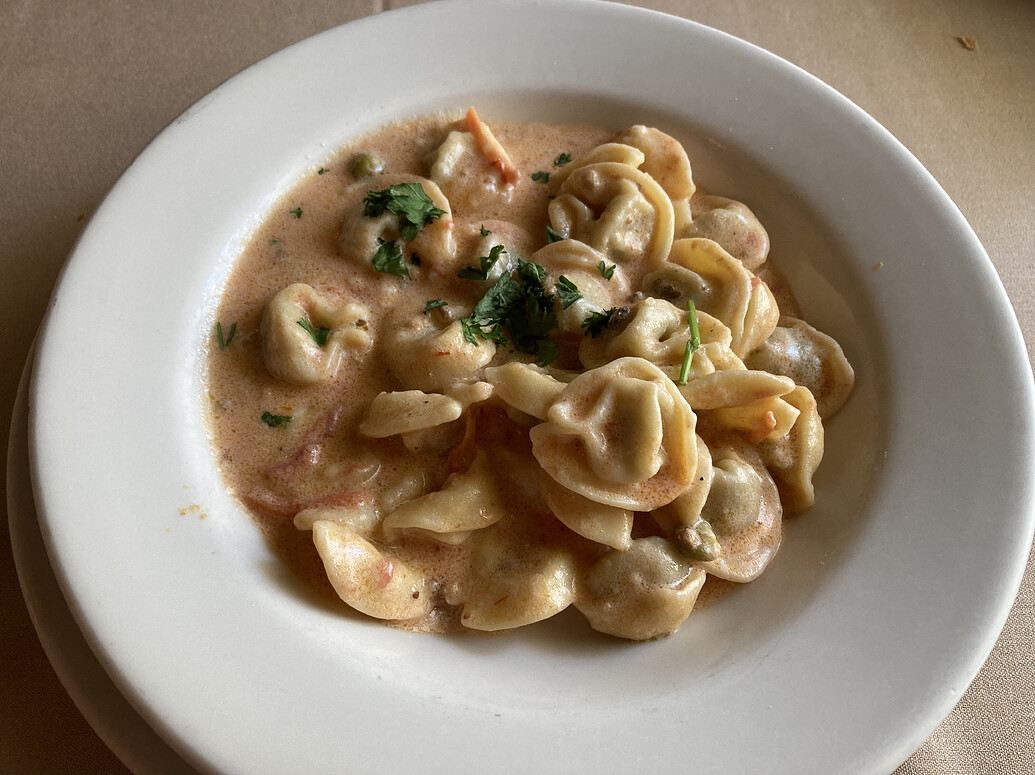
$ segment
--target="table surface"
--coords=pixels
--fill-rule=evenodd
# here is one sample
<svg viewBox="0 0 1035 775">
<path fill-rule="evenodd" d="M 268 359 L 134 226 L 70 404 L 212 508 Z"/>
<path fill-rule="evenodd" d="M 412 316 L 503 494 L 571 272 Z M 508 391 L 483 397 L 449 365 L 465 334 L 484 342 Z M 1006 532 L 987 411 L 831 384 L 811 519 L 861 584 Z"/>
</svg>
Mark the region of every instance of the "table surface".
<svg viewBox="0 0 1035 775">
<path fill-rule="evenodd" d="M 83 223 L 129 163 L 163 127 L 212 88 L 266 55 L 317 32 L 360 17 L 412 3 L 369 0 L 319 0 L 290 3 L 256 0 L 127 3 L 123 0 L 42 3 L 35 0 L 1 0 L 0 5 L 0 260 L 4 280 L 0 289 L 0 422 L 6 435 L 20 373 L 55 280 Z M 1035 3 L 1025 0 L 772 0 L 648 0 L 634 4 L 693 19 L 755 43 L 797 64 L 841 91 L 887 127 L 934 175 L 963 212 L 988 251 L 1016 311 L 1031 356 L 1035 338 L 1035 219 Z M 989 659 L 954 711 L 896 774 L 979 775 L 1035 771 L 1035 567 L 1031 559 L 1017 602 Z M 0 661 L 6 668 L 0 688 L 0 773 L 128 773 L 76 710 L 46 659 L 21 598 L 7 533 L 0 530 Z M 975 51 L 960 38 L 974 39 Z"/>
</svg>

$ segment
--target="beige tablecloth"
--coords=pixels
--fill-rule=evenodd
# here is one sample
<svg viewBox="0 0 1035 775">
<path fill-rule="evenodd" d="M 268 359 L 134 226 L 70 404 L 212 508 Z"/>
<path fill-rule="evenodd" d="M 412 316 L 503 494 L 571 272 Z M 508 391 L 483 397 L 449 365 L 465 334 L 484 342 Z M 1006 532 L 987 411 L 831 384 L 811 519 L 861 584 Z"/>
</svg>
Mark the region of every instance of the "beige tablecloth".
<svg viewBox="0 0 1035 775">
<path fill-rule="evenodd" d="M 6 431 L 21 368 L 55 279 L 83 222 L 134 157 L 169 121 L 218 84 L 272 51 L 335 25 L 405 3 L 370 0 L 273 1 L 240 0 L 137 3 L 115 0 L 43 3 L 36 0 L 4 0 L 0 5 L 0 358 L 0 422 Z M 991 257 L 1018 314 L 1030 355 L 1035 341 L 1035 50 L 1035 4 L 1026 0 L 793 0 L 725 0 L 721 2 L 646 0 L 638 4 L 705 23 L 762 46 L 807 69 L 855 101 L 895 134 L 933 173 L 970 221 Z M 70 702 L 38 643 L 19 591 L 8 539 L 0 533 L 0 773 L 127 773 Z M 1031 564 L 1013 611 L 988 662 L 952 714 L 918 752 L 897 771 L 902 775 L 1035 773 L 1035 574 Z"/>
</svg>

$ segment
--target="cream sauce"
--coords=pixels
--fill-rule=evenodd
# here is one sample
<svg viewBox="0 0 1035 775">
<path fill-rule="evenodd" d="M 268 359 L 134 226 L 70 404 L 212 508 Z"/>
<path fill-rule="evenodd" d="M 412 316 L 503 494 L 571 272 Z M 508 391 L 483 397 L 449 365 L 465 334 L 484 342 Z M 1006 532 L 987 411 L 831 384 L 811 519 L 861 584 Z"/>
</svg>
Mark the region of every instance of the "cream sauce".
<svg viewBox="0 0 1035 775">
<path fill-rule="evenodd" d="M 358 430 L 372 399 L 380 393 L 407 389 L 384 349 L 396 330 L 411 320 L 436 328 L 469 313 L 487 286 L 456 277 L 456 268 L 478 264 L 482 227 L 501 236 L 526 259 L 546 242 L 547 208 L 557 186 L 531 179 L 533 171 L 558 172 L 554 160 L 564 152 L 575 158 L 610 139 L 610 133 L 593 127 L 493 122 L 491 130 L 523 176 L 517 186 L 450 197 L 456 263 L 443 266 L 407 261 L 409 280 L 345 260 L 338 243 L 342 225 L 361 205 L 357 192 L 380 188 L 376 178 L 359 178 L 352 172 L 358 153 L 373 152 L 383 160 L 385 173 L 428 175 L 429 158 L 451 130 L 463 130 L 463 121 L 436 116 L 388 126 L 349 145 L 321 168 L 306 175 L 274 208 L 237 260 L 216 315 L 224 335 L 236 323 L 235 336 L 228 346 L 210 348 L 207 382 L 211 439 L 229 488 L 244 502 L 292 571 L 319 595 L 334 599 L 309 533 L 296 529 L 291 518 L 306 508 L 336 508 L 376 514 L 368 539 L 394 562 L 428 578 L 433 606 L 423 617 L 392 624 L 422 631 L 462 630 L 462 603 L 472 595 L 471 556 L 476 539 L 450 546 L 421 534 L 385 541 L 377 522 L 402 503 L 441 489 L 452 473 L 463 472 L 479 450 L 489 457 L 494 484 L 506 506 L 506 516 L 487 530 L 509 553 L 509 570 L 534 565 L 541 547 L 555 547 L 574 570 L 570 583 L 575 604 L 585 592 L 585 573 L 609 548 L 575 534 L 555 518 L 537 490 L 538 468 L 527 432 L 535 420 L 496 400 L 465 406 L 462 418 L 405 437 L 369 438 Z M 261 323 L 269 299 L 291 283 L 306 283 L 337 304 L 358 303 L 366 313 L 354 325 L 369 335 L 371 346 L 347 348 L 333 377 L 319 384 L 297 385 L 271 377 L 263 351 Z M 735 537 L 719 542 L 731 546 L 742 540 L 760 540 L 774 554 L 780 540 L 778 500 L 769 495 L 762 539 Z M 561 355 L 556 365 L 578 370 L 578 332 L 557 335 Z M 635 514 L 632 538 L 666 534 L 649 514 Z M 635 302 L 643 270 L 630 266 L 628 303 Z M 535 358 L 500 347 L 490 364 Z M 730 585 L 721 581 L 706 586 L 698 607 Z M 841 370 L 838 384 L 823 383 L 823 391 L 849 392 Z M 272 426 L 261 420 L 264 413 L 291 418 Z M 448 306 L 425 312 L 426 302 L 444 298 Z M 833 354 L 809 352 L 816 360 L 837 360 Z M 792 305 L 788 290 L 780 290 L 780 301 Z M 778 285 L 778 272 L 766 270 Z M 491 165 L 481 178 L 492 178 Z M 736 239 L 750 242 L 741 230 Z"/>
</svg>

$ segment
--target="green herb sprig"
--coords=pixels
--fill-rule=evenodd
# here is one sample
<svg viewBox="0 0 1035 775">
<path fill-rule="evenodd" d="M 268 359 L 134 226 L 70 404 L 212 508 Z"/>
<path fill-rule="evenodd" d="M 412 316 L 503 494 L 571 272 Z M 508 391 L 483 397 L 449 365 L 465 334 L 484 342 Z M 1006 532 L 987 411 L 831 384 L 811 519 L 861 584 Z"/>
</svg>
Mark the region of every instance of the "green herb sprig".
<svg viewBox="0 0 1035 775">
<path fill-rule="evenodd" d="M 404 183 L 393 185 L 386 189 L 375 191 L 369 191 L 363 201 L 364 206 L 363 215 L 376 218 L 388 211 L 398 216 L 399 231 L 402 238 L 407 241 L 415 239 L 424 226 L 445 214 L 445 210 L 438 208 L 419 183 Z"/>
<path fill-rule="evenodd" d="M 309 321 L 302 318 L 297 321 L 297 324 L 305 330 L 319 347 L 324 347 L 330 332 L 330 328 L 322 326 L 318 328 L 314 328 Z"/>
<path fill-rule="evenodd" d="M 400 247 L 395 241 L 386 241 L 379 238 L 379 246 L 371 260 L 375 269 L 380 272 L 412 279 Z"/>
<path fill-rule="evenodd" d="M 561 300 L 562 304 L 562 310 L 566 309 L 583 297 L 583 296 L 574 283 L 563 275 L 558 278 L 556 285 L 557 293 Z"/>
<path fill-rule="evenodd" d="M 481 298 L 470 315 L 460 320 L 465 341 L 477 345 L 479 339 L 490 340 L 501 346 L 511 342 L 517 350 L 536 354 L 540 365 L 547 365 L 558 357 L 556 345 L 548 337 L 557 326 L 557 318 L 554 309 L 555 297 L 547 292 L 543 282 L 547 276 L 544 268 L 534 263 L 518 258 L 518 266 L 516 270 L 499 278 Z"/>
<path fill-rule="evenodd" d="M 268 425 L 270 427 L 286 427 L 293 417 L 286 415 L 277 415 L 265 410 L 261 416 L 261 421 Z"/>
<path fill-rule="evenodd" d="M 224 349 L 229 346 L 233 339 L 236 332 L 237 324 L 236 322 L 232 323 L 225 338 L 221 324 L 218 320 L 215 327 L 219 349 Z"/>
<path fill-rule="evenodd" d="M 694 353 L 700 349 L 701 344 L 695 303 L 692 299 L 687 301 L 687 317 L 690 330 L 690 336 L 686 344 L 681 368 L 678 381 L 678 385 L 686 385 L 687 383 Z"/>
<path fill-rule="evenodd" d="M 484 281 L 487 280 L 489 274 L 495 265 L 500 259 L 502 254 L 507 252 L 503 245 L 496 245 L 491 248 L 488 256 L 479 257 L 480 268 L 469 266 L 465 267 L 458 271 L 457 276 L 462 279 L 468 279 Z"/>
<path fill-rule="evenodd" d="M 616 306 L 602 312 L 593 312 L 584 319 L 581 326 L 585 331 L 584 333 L 590 335 L 592 339 L 598 337 L 604 330 L 610 322 L 613 316 L 617 311 Z"/>
</svg>

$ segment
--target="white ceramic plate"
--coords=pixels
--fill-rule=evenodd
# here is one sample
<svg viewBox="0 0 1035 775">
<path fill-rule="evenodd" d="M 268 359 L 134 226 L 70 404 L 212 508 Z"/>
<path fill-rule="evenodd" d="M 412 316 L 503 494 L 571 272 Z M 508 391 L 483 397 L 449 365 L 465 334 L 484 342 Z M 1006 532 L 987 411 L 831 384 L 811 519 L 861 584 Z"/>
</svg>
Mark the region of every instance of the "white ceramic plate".
<svg viewBox="0 0 1035 775">
<path fill-rule="evenodd" d="M 613 4 L 463 2 L 423 6 L 366 19 L 309 39 L 254 66 L 203 99 L 160 136 L 125 174 L 86 228 L 60 280 L 44 327 L 32 385 L 31 460 L 40 525 L 65 596 L 95 654 L 132 705 L 193 766 L 205 772 L 312 773 L 401 768 L 463 772 L 614 772 L 673 766 L 704 772 L 888 772 L 918 746 L 963 692 L 994 643 L 1019 583 L 1033 528 L 1031 375 L 1016 322 L 990 262 L 958 210 L 914 158 L 861 110 L 794 66 L 728 36 L 673 18 Z M 291 581 L 223 488 L 202 424 L 202 361 L 222 283 L 251 228 L 303 170 L 320 163 L 344 139 L 398 117 L 471 104 L 485 117 L 659 125 L 685 141 L 704 187 L 748 202 L 771 231 L 775 259 L 790 277 L 810 320 L 842 341 L 859 377 L 855 396 L 830 426 L 816 509 L 790 525 L 782 553 L 762 579 L 692 618 L 675 637 L 644 645 L 596 637 L 572 614 L 501 638 L 431 637 L 402 633 L 321 605 Z"/>
<path fill-rule="evenodd" d="M 40 641 L 56 673 L 77 707 L 102 739 L 136 775 L 198 775 L 148 725 L 126 700 L 112 681 L 85 640 L 62 594 L 47 554 L 33 499 L 28 454 L 28 390 L 31 364 L 34 358 L 35 346 L 22 374 L 12 416 L 7 459 L 7 511 L 12 550 L 25 603 Z"/>
</svg>

